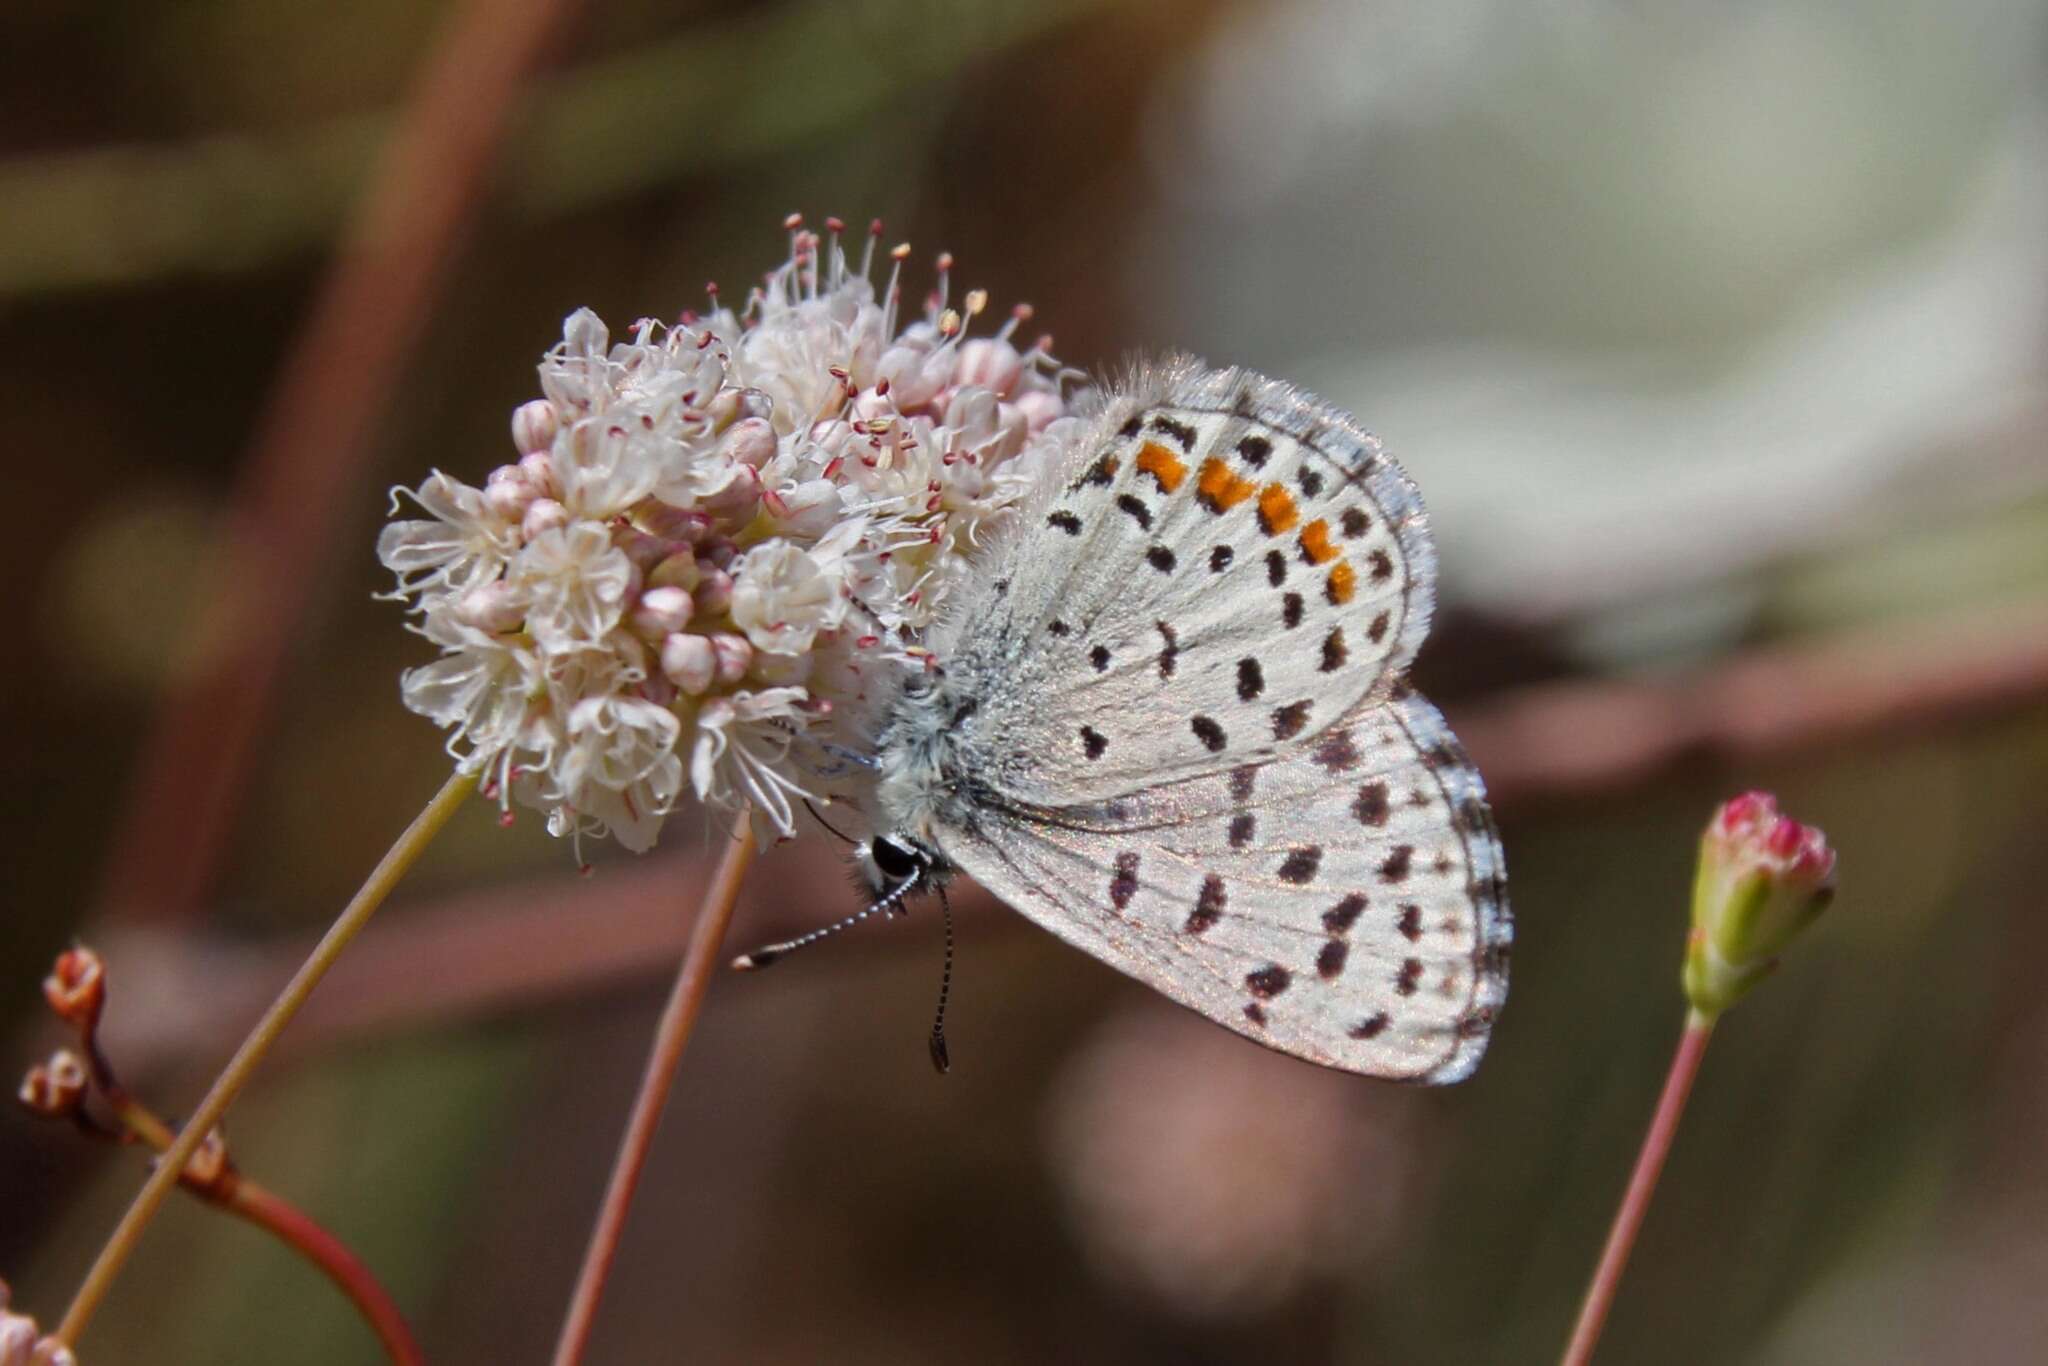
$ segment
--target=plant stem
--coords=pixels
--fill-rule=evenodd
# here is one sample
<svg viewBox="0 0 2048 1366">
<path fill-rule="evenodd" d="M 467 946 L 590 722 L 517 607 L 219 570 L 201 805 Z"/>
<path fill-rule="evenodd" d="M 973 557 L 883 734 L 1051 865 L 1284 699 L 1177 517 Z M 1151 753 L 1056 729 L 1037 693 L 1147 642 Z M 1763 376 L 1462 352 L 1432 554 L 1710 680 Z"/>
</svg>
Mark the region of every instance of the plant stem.
<svg viewBox="0 0 2048 1366">
<path fill-rule="evenodd" d="M 1714 1026 L 1714 1018 L 1690 1010 L 1652 1120 L 1563 1357 L 1561 1366 L 1587 1366 L 1599 1341 L 1635 1241 L 1648 1210 Z"/>
<path fill-rule="evenodd" d="M 656 1034 L 556 1348 L 553 1366 L 574 1366 L 581 1361 L 623 1228 L 679 1063 L 700 1010 L 755 845 L 750 817 L 743 814 L 707 891 L 673 987 L 656 1030 Z"/>
<path fill-rule="evenodd" d="M 394 1366 L 424 1366 L 425 1358 L 397 1306 L 366 1265 L 332 1233 L 288 1201 L 256 1183 L 230 1171 L 207 1198 L 280 1239 L 317 1266 L 350 1299 L 378 1337 Z"/>
<path fill-rule="evenodd" d="M 396 1366 L 424 1366 L 424 1356 L 393 1299 L 370 1270 L 341 1240 L 299 1208 L 225 1164 L 211 1180 L 186 1167 L 180 1182 L 195 1195 L 214 1207 L 229 1211 L 270 1233 L 316 1266 L 354 1303 Z M 161 1155 L 175 1142 L 175 1132 L 143 1104 L 116 1088 L 106 1097 L 119 1120 L 133 1137 Z"/>
<path fill-rule="evenodd" d="M 330 967 L 476 785 L 475 776 L 456 773 L 448 781 L 396 841 L 235 1054 L 160 1161 L 100 1253 L 54 1335 L 74 1347 L 148 1225 L 182 1175 L 194 1151 L 218 1123 L 255 1070 Z"/>
</svg>

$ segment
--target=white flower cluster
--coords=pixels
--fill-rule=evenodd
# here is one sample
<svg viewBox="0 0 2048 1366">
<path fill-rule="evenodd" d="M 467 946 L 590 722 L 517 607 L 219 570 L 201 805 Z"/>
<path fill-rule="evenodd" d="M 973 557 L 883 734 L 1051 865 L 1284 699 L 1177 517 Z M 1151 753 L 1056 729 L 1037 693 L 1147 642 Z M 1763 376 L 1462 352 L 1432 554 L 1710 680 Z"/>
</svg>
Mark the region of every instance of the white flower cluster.
<svg viewBox="0 0 2048 1366">
<path fill-rule="evenodd" d="M 75 1366 L 75 1357 L 69 1348 L 56 1337 L 42 1335 L 34 1319 L 8 1310 L 10 1294 L 5 1282 L 0 1280 L 0 1366 Z"/>
<path fill-rule="evenodd" d="M 1031 311 L 1021 305 L 993 336 L 967 335 L 988 300 L 979 290 L 949 308 L 947 256 L 921 320 L 897 330 L 902 246 L 880 298 L 869 280 L 877 223 L 857 269 L 849 268 L 836 219 L 824 239 L 790 220 L 791 254 L 737 313 L 720 304 L 669 327 L 644 319 L 617 345 L 593 312 L 577 311 L 539 367 L 542 396 L 516 410 L 511 427 L 519 456 L 475 488 L 437 471 L 409 495 L 429 517 L 387 525 L 378 551 L 440 659 L 403 676 L 405 705 L 450 730 L 449 750 L 506 809 L 512 800 L 549 812 L 555 834 L 610 833 L 635 850 L 647 849 L 687 784 L 704 803 L 752 808 L 781 835 L 794 833 L 793 800 L 813 792 L 835 746 L 862 746 L 884 671 L 922 667 L 918 644 L 976 545 L 1081 431 L 1046 340 L 1021 351 L 1010 338 Z"/>
</svg>

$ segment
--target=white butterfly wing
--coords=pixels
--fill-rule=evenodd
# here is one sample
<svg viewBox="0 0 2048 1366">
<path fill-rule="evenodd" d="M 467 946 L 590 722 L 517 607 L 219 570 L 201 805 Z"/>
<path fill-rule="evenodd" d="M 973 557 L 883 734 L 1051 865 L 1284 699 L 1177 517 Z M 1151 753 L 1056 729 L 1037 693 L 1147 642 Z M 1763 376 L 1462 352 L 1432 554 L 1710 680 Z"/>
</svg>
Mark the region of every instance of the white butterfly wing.
<svg viewBox="0 0 2048 1366">
<path fill-rule="evenodd" d="M 1092 801 L 1165 781 L 1264 761 L 1310 740 L 1367 696 L 1386 697 L 1422 641 L 1433 603 L 1435 562 L 1418 495 L 1404 474 L 1347 415 L 1292 388 L 1240 369 L 1206 370 L 1185 360 L 1141 375 L 1110 404 L 1076 463 L 1023 510 L 1017 532 L 991 552 L 931 639 L 934 654 L 975 707 L 953 718 L 982 759 L 980 776 L 1010 800 L 1048 806 Z"/>
<path fill-rule="evenodd" d="M 1366 703 L 1309 745 L 1277 759 L 1140 790 L 1096 804 L 1048 808 L 1006 803 L 977 809 L 975 829 L 940 827 L 942 852 L 999 897 L 1052 932 L 1212 1019 L 1280 1051 L 1343 1070 L 1424 1083 L 1457 1082 L 1476 1067 L 1505 994 L 1510 927 L 1503 857 L 1479 779 L 1432 705 L 1398 687 L 1393 699 Z"/>
</svg>

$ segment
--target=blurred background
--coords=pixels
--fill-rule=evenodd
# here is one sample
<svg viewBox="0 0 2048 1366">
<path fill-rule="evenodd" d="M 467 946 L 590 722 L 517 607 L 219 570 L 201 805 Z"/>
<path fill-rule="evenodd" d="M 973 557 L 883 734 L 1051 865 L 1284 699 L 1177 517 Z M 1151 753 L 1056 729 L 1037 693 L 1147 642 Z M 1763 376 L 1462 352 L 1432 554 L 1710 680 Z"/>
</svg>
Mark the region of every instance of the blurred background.
<svg viewBox="0 0 2048 1366">
<path fill-rule="evenodd" d="M 1511 1000 L 1478 1077 L 1442 1095 L 1328 1075 L 1238 1041 L 967 894 L 946 1079 L 924 1057 L 940 948 L 932 914 L 869 931 L 762 978 L 717 980 L 639 1199 L 593 1345 L 594 1362 L 1512 1362 L 1554 1359 L 1643 1129 L 1682 1013 L 1676 985 L 1694 840 L 1716 800 L 1765 785 L 1842 850 L 1838 908 L 1720 1032 L 1614 1317 L 1603 1360 L 1784 1363 L 2048 1360 L 2048 901 L 2048 5 L 2035 0 L 1786 0 L 1780 3 L 876 0 L 117 4 L 21 0 L 0 16 L 0 398 L 22 514 L 0 557 L 19 615 L 0 682 L 6 798 L 0 1016 L 15 1069 L 57 1042 L 35 984 L 74 935 L 109 957 L 113 1059 L 160 1110 L 189 1108 L 259 1006 L 447 770 L 436 733 L 398 705 L 397 671 L 425 661 L 371 552 L 387 488 L 438 466 L 472 482 L 512 455 L 505 423 L 570 309 L 669 316 L 782 260 L 784 213 L 875 217 L 1005 305 L 1026 298 L 1075 365 L 1178 346 L 1294 379 L 1359 412 L 1422 484 L 1441 545 L 1447 602 L 1420 671 L 1496 789 L 1519 929 Z M 475 802 L 416 871 L 230 1119 L 239 1162 L 338 1230 L 389 1282 L 437 1363 L 544 1361 L 707 864 L 704 821 L 680 815 L 648 859 L 604 855 L 588 879 L 529 814 L 508 830 Z M 332 1288 L 258 1233 L 177 1198 L 86 1340 L 88 1362 L 353 1364 L 378 1349 Z M 0 1268 L 22 1304 L 54 1318 L 140 1178 L 140 1163 L 15 1112 L 0 1119 Z M 820 922 L 851 905 L 835 845 L 805 838 L 757 864 L 733 937 L 746 943 Z"/>
</svg>

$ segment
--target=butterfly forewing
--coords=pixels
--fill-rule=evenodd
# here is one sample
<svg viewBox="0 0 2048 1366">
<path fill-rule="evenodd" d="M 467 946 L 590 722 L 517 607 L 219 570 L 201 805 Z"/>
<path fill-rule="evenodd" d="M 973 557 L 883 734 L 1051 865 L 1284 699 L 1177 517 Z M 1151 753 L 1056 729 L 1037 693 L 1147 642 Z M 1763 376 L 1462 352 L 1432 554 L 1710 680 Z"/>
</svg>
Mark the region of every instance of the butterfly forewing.
<svg viewBox="0 0 2048 1366">
<path fill-rule="evenodd" d="M 1477 776 L 1429 703 L 1407 695 L 1363 705 L 1308 747 L 1271 761 L 1137 791 L 1101 804 L 1060 809 L 1002 808 L 986 812 L 977 829 L 940 832 L 946 854 L 1029 918 L 1192 1008 L 1272 1048 L 1346 1070 L 1431 1084 L 1459 1080 L 1476 1065 L 1505 992 L 1509 927 L 1503 860 Z"/>
<path fill-rule="evenodd" d="M 983 776 L 1009 799 L 1049 806 L 1096 800 L 1164 781 L 1263 761 L 1311 740 L 1364 697 L 1387 695 L 1425 633 L 1433 599 L 1434 561 L 1415 490 L 1397 466 L 1340 412 L 1290 388 L 1240 370 L 1204 371 L 1182 365 L 1143 376 L 1106 412 L 1097 439 L 1025 515 L 1025 523 L 933 643 L 949 674 L 968 680 L 980 705 L 966 725 L 991 762 Z"/>
</svg>

